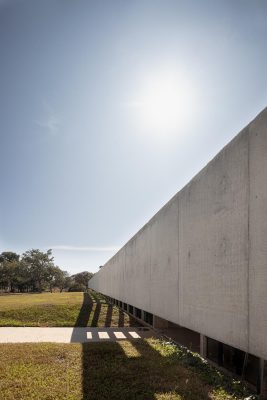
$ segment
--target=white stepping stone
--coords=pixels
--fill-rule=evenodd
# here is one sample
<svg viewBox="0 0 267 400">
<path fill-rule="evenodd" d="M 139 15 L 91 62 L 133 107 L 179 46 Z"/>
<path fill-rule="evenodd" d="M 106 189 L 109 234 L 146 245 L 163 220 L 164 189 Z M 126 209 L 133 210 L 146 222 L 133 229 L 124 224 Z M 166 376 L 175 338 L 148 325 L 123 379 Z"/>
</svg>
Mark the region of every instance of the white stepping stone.
<svg viewBox="0 0 267 400">
<path fill-rule="evenodd" d="M 118 339 L 126 339 L 126 337 L 124 333 L 122 332 L 114 332 L 115 337 Z"/>
<path fill-rule="evenodd" d="M 136 339 L 140 338 L 142 337 L 135 332 L 128 332 L 130 336 L 131 336 Z"/>
<path fill-rule="evenodd" d="M 110 337 L 108 333 L 109 332 L 98 332 L 99 339 L 110 339 Z"/>
</svg>

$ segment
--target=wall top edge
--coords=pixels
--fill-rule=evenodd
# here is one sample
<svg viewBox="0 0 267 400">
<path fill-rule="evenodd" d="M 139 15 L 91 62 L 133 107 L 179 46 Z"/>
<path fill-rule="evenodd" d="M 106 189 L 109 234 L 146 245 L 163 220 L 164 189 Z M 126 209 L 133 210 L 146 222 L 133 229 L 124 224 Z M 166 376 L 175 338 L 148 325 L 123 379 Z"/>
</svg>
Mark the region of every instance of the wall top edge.
<svg viewBox="0 0 267 400">
<path fill-rule="evenodd" d="M 107 265 L 116 257 L 117 257 L 119 253 L 123 251 L 128 244 L 137 239 L 138 236 L 151 225 L 161 212 L 162 213 L 166 209 L 171 206 L 173 202 L 177 201 L 182 192 L 186 190 L 203 175 L 210 166 L 229 148 L 243 136 L 247 136 L 253 134 L 253 128 L 256 123 L 264 123 L 265 118 L 267 121 L 267 107 L 266 107 L 252 120 L 236 135 L 201 169 L 192 179 L 173 196 L 171 198 L 167 203 L 160 208 L 158 212 L 151 217 L 148 222 L 147 222 L 121 247 L 121 249 L 116 252 L 114 256 L 112 256 L 96 274 L 97 274 L 104 270 Z"/>
</svg>

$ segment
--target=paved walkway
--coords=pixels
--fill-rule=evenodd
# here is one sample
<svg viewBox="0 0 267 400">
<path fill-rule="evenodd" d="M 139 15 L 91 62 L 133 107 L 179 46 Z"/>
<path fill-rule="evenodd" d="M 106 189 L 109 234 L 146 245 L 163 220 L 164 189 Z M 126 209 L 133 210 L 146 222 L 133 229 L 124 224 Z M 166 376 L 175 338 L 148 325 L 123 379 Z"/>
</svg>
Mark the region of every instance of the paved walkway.
<svg viewBox="0 0 267 400">
<path fill-rule="evenodd" d="M 51 327 L 53 328 L 45 327 L 44 328 L 38 327 L 0 327 L 0 343 L 16 343 L 39 342 L 71 343 L 99 342 L 108 341 L 129 340 L 133 340 L 147 338 L 153 336 L 153 331 L 148 328 L 139 327 L 137 328 L 132 327 L 114 328 L 116 327 L 108 328 L 89 328 L 77 327 L 73 328 L 69 327 Z"/>
</svg>

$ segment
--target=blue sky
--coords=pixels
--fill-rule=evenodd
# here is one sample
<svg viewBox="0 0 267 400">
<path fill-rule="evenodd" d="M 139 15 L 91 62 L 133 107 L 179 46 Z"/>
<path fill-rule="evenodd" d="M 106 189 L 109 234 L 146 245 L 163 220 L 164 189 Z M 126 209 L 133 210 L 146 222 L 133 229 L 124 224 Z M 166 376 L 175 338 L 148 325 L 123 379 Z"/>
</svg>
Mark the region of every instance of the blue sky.
<svg viewBox="0 0 267 400">
<path fill-rule="evenodd" d="M 30 248 L 53 249 L 56 264 L 72 273 L 87 269 L 94 272 L 103 264 L 218 152 L 239 131 L 267 105 L 267 83 L 266 76 L 267 54 L 267 2 L 263 0 L 232 0 L 140 1 L 0 0 L 0 172 L 1 184 L 0 207 L 0 251 L 12 250 L 20 253 Z"/>
</svg>

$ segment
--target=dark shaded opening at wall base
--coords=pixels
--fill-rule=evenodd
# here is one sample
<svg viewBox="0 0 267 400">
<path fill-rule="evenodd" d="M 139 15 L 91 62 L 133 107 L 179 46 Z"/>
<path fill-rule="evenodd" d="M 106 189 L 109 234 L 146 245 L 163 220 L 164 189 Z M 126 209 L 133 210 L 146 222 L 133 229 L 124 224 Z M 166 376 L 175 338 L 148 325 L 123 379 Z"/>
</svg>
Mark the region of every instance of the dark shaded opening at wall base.
<svg viewBox="0 0 267 400">
<path fill-rule="evenodd" d="M 153 326 L 153 314 L 152 314 L 148 312 L 144 311 L 144 321 L 148 324 L 152 326 Z"/>
<path fill-rule="evenodd" d="M 163 333 L 168 337 L 181 345 L 185 346 L 186 347 L 190 350 L 194 352 L 200 352 L 200 334 L 197 332 L 187 328 L 181 326 L 176 324 L 169 321 L 166 322 L 168 322 L 167 327 L 163 327 Z"/>
<path fill-rule="evenodd" d="M 245 352 L 210 338 L 207 338 L 207 358 L 235 374 L 241 377 L 259 390 L 260 390 L 260 362 L 259 358 L 253 355 L 246 353 Z"/>
<path fill-rule="evenodd" d="M 134 310 L 134 316 L 140 319 L 142 318 L 142 313 L 141 309 L 135 307 Z"/>
</svg>

